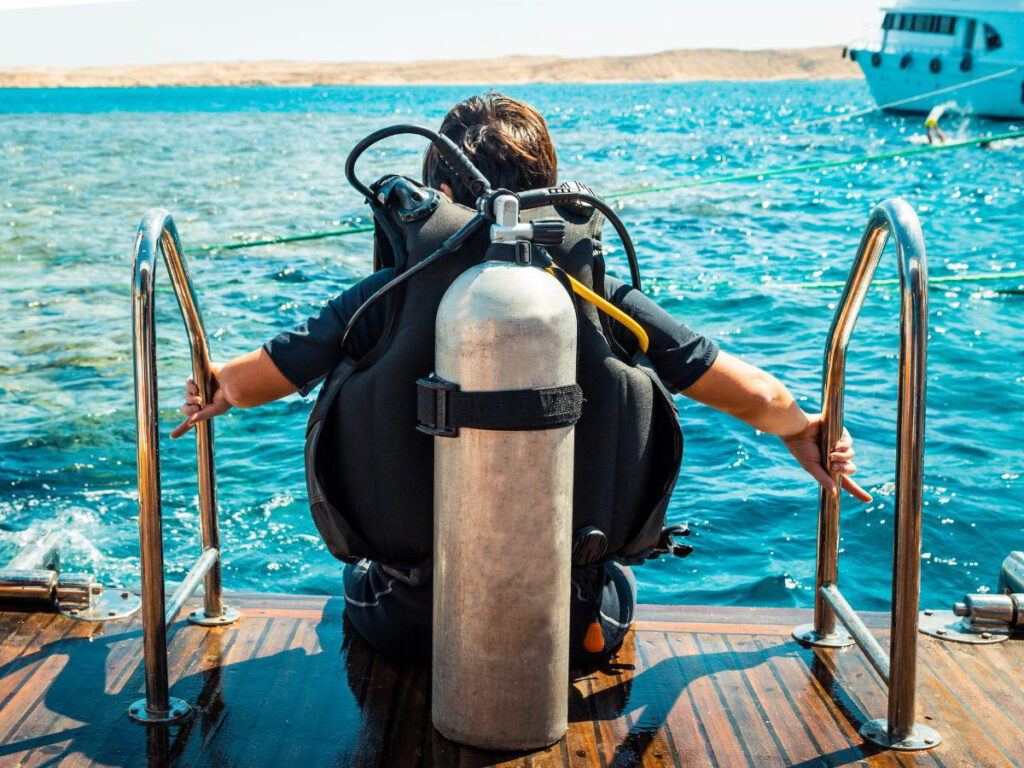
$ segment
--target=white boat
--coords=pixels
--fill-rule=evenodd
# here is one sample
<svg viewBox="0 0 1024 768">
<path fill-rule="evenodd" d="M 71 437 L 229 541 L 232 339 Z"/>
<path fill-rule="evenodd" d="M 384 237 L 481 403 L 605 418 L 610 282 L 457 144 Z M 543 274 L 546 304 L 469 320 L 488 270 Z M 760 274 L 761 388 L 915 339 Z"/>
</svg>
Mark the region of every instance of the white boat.
<svg viewBox="0 0 1024 768">
<path fill-rule="evenodd" d="M 962 111 L 983 116 L 1008 119 L 1024 117 L 1024 0 L 903 0 L 883 9 L 885 13 L 880 34 L 874 43 L 851 47 L 844 53 L 861 66 L 873 96 L 879 106 L 896 112 L 925 113 L 938 104 L 953 100 Z"/>
</svg>

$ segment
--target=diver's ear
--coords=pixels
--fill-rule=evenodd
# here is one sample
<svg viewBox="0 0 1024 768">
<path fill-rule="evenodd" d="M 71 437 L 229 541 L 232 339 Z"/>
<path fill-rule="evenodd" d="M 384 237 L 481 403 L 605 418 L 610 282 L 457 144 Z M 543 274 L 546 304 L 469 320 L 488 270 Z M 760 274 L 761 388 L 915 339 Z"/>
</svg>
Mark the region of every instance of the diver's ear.
<svg viewBox="0 0 1024 768">
<path fill-rule="evenodd" d="M 450 186 L 445 183 L 440 183 L 440 189 L 450 200 L 454 200 L 454 195 L 452 190 Z"/>
</svg>

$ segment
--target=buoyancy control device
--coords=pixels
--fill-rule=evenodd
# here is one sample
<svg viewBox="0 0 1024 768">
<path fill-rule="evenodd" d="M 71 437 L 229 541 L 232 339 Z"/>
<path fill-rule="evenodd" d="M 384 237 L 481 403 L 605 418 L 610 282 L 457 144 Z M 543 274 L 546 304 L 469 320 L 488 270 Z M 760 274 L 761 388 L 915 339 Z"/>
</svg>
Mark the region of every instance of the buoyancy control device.
<svg viewBox="0 0 1024 768">
<path fill-rule="evenodd" d="M 640 288 L 639 268 L 629 232 L 610 206 L 583 185 L 572 183 L 514 194 L 490 188 L 488 182 L 448 137 L 418 126 L 401 125 L 374 132 L 355 146 L 346 163 L 346 177 L 370 204 L 375 226 L 374 268 L 393 270 L 393 278 L 352 315 L 344 336 L 342 360 L 325 381 L 307 427 L 306 472 L 312 516 L 331 553 L 348 563 L 365 557 L 381 563 L 394 575 L 413 584 L 430 582 L 433 545 L 434 452 L 430 435 L 454 429 L 474 418 L 471 405 L 457 394 L 416 384 L 434 371 L 435 320 L 443 295 L 459 276 L 485 259 L 497 200 L 512 197 L 519 206 L 522 232 L 530 228 L 541 234 L 533 249 L 578 294 L 603 296 L 604 270 L 601 231 L 606 218 L 623 243 L 634 287 Z M 647 339 L 623 346 L 612 332 L 616 320 L 590 302 L 576 298 L 578 353 L 577 380 L 584 401 L 575 431 L 572 519 L 574 565 L 584 565 L 614 559 L 633 564 L 665 552 L 682 555 L 690 549 L 672 538 L 687 531 L 680 526 L 665 528 L 665 512 L 682 460 L 682 439 L 674 404 L 641 350 Z M 405 177 L 388 175 L 368 187 L 355 174 L 356 161 L 369 147 L 390 136 L 410 133 L 430 139 L 443 160 L 478 199 L 475 211 Z M 385 329 L 370 351 L 356 359 L 345 348 L 350 333 L 370 307 L 387 297 Z M 510 430 L 498 420 L 481 428 Z"/>
</svg>

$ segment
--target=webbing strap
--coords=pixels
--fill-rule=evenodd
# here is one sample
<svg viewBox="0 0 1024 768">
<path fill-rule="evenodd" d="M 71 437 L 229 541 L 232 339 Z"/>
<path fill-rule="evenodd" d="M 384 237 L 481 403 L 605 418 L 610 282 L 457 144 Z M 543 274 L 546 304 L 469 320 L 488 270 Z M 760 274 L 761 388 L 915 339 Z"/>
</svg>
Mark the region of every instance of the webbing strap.
<svg viewBox="0 0 1024 768">
<path fill-rule="evenodd" d="M 576 384 L 557 387 L 487 391 L 462 391 L 458 385 L 433 375 L 417 381 L 417 404 L 418 430 L 430 435 L 451 437 L 457 436 L 460 427 L 493 430 L 532 430 L 558 428 L 575 424 L 580 418 L 583 400 L 582 389 Z"/>
</svg>

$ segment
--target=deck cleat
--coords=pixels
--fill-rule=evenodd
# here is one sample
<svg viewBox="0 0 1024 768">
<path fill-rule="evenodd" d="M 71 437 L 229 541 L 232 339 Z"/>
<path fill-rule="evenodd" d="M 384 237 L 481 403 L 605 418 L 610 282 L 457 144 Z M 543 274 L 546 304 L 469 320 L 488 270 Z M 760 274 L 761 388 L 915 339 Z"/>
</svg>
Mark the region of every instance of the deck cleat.
<svg viewBox="0 0 1024 768">
<path fill-rule="evenodd" d="M 1024 582 L 1022 578 L 1024 559 L 1024 552 L 1013 552 L 1003 562 L 999 586 L 1002 593 L 979 593 L 965 595 L 962 601 L 954 604 L 952 611 L 942 610 L 926 610 L 920 614 L 919 629 L 923 633 L 940 639 L 969 644 L 989 644 L 1002 642 L 1018 633 L 1024 633 Z"/>
<path fill-rule="evenodd" d="M 81 621 L 100 622 L 126 618 L 135 614 L 142 604 L 139 597 L 126 590 L 107 590 L 90 574 L 69 573 L 60 575 L 57 581 L 56 594 L 58 612 L 68 618 Z"/>
<path fill-rule="evenodd" d="M 61 615 L 74 620 L 101 622 L 130 617 L 140 609 L 141 599 L 129 592 L 120 590 L 106 590 L 91 573 L 60 572 L 59 533 L 51 532 L 21 550 L 0 572 L 0 599 L 26 603 L 30 610 L 57 610 Z"/>
</svg>

